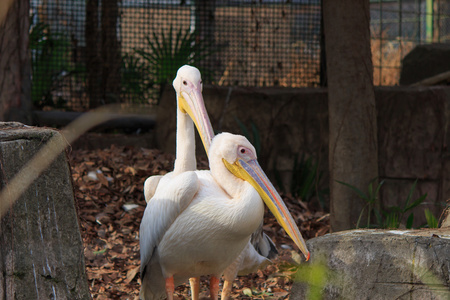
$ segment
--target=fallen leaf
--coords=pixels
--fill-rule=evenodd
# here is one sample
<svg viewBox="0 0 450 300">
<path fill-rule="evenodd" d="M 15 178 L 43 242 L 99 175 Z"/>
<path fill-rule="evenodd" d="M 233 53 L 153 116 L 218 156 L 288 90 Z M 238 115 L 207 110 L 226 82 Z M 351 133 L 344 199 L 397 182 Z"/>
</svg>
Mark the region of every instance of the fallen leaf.
<svg viewBox="0 0 450 300">
<path fill-rule="evenodd" d="M 252 290 L 249 288 L 244 288 L 242 291 L 243 294 L 249 297 L 252 297 Z"/>
<path fill-rule="evenodd" d="M 138 272 L 139 272 L 140 268 L 138 265 L 137 267 L 136 267 L 132 269 L 127 272 L 126 279 L 125 278 L 124 283 L 128 284 L 129 283 L 133 280 Z"/>
</svg>

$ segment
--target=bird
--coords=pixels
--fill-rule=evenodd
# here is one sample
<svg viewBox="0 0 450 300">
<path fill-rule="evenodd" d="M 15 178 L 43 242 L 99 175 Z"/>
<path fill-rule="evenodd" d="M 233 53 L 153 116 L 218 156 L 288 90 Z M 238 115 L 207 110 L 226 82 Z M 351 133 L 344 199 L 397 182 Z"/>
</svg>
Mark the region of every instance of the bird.
<svg viewBox="0 0 450 300">
<path fill-rule="evenodd" d="M 223 272 L 242 252 L 248 243 L 251 235 L 259 226 L 264 213 L 265 202 L 280 224 L 307 258 L 309 252 L 295 222 L 278 194 L 257 162 L 255 149 L 245 137 L 228 133 L 222 133 L 215 136 L 212 141 L 209 156 L 210 171 L 188 171 L 171 178 L 162 177 L 153 197 L 147 204 L 140 227 L 142 286 L 154 289 L 151 293 L 163 299 L 165 290 L 168 299 L 172 299 L 174 286 L 184 282 L 189 278 L 207 274 L 211 275 L 210 287 L 211 297 L 217 300 L 219 279 Z M 221 178 L 221 186 L 216 183 L 215 178 Z"/>
<path fill-rule="evenodd" d="M 253 272 L 269 263 L 278 253 L 275 245 L 272 241 L 262 230 L 263 220 L 261 220 L 261 224 L 253 234 L 250 240 L 243 251 L 229 267 L 224 271 L 224 287 L 222 293 L 222 299 L 228 299 L 232 288 L 232 283 L 238 274 L 243 275 Z M 213 135 L 213 130 L 204 106 L 204 102 L 201 95 L 202 89 L 201 75 L 198 69 L 191 66 L 185 65 L 178 70 L 176 78 L 172 83 L 177 95 L 177 99 L 190 99 L 189 103 L 193 104 L 190 110 L 193 116 L 201 116 L 195 124 L 203 124 L 204 139 L 202 139 L 207 154 Z M 195 154 L 192 149 L 192 144 L 181 144 L 187 140 L 191 140 L 195 139 L 194 132 L 191 128 L 192 124 L 181 111 L 182 105 L 177 105 L 177 134 L 180 134 L 180 138 L 177 142 L 177 152 L 180 158 L 194 162 L 188 166 L 185 164 L 177 164 L 175 168 L 175 173 L 195 170 L 194 165 L 196 159 Z M 144 195 L 147 202 L 153 197 L 159 182 L 163 176 L 159 175 L 148 177 L 144 184 Z M 199 289 L 199 278 L 190 278 L 191 290 L 194 299 L 198 299 Z M 193 114 L 197 109 L 199 113 Z"/>
<path fill-rule="evenodd" d="M 202 91 L 202 84 L 201 75 L 198 69 L 192 66 L 184 65 L 177 70 L 177 75 L 173 82 L 173 86 L 176 92 L 177 104 L 177 136 L 176 151 L 177 155 L 173 171 L 165 176 L 157 175 L 151 176 L 147 178 L 144 184 L 144 196 L 147 203 L 152 198 L 156 191 L 162 178 L 167 177 L 163 182 L 167 182 L 173 177 L 187 171 L 196 171 L 195 140 L 194 123 L 201 135 L 205 140 L 204 146 L 206 150 L 208 149 L 213 135 L 212 127 L 203 102 Z M 141 263 L 141 278 L 144 271 Z"/>
<path fill-rule="evenodd" d="M 173 84 L 177 94 L 177 157 L 175 163 L 174 171 L 164 176 L 152 176 L 146 180 L 144 190 L 146 201 L 156 194 L 159 197 L 175 197 L 172 195 L 190 195 L 198 183 L 198 178 L 190 172 L 178 178 L 176 176 L 195 169 L 195 147 L 193 123 L 198 129 L 207 154 L 213 134 L 212 127 L 206 112 L 201 94 L 201 77 L 198 69 L 188 66 L 183 66 L 178 72 Z M 223 295 L 227 289 L 231 290 L 231 284 L 239 270 L 249 267 L 252 272 L 256 267 L 268 262 L 269 254 L 276 252 L 275 244 L 262 232 L 260 225 L 260 232 L 254 233 L 242 251 L 236 255 L 236 258 L 224 272 L 225 281 Z M 164 297 L 164 289 L 160 288 L 164 283 L 158 282 L 163 276 L 161 272 L 159 262 L 152 254 L 149 258 L 153 262 L 147 265 L 141 264 L 141 275 L 143 286 L 141 293 L 142 298 L 147 299 L 144 286 L 149 286 L 147 294 L 154 294 L 149 299 Z M 217 295 L 218 273 L 211 279 L 212 295 Z M 198 297 L 198 282 L 192 277 L 191 284 L 193 298 Z M 141 255 L 143 262 L 149 254 L 145 252 L 146 245 L 141 237 Z M 192 183 L 184 190 L 180 190 L 181 183 L 178 181 L 182 179 Z M 217 184 L 216 180 L 209 178 L 207 182 L 212 185 Z M 150 284 L 144 282 L 145 278 L 153 278 Z M 174 213 L 182 212 L 178 206 Z M 159 287 L 159 296 L 154 296 Z M 144 221 L 140 228 L 145 230 Z M 153 232 L 152 235 L 158 236 L 158 232 Z M 206 177 L 203 171 L 201 178 Z M 161 187 L 161 191 L 157 194 L 157 190 Z M 215 188 L 220 191 L 221 186 Z M 158 206 L 154 202 L 151 206 Z M 161 228 L 162 232 L 168 228 Z M 179 279 L 180 275 L 175 277 Z M 169 296 L 170 291 L 166 294 Z M 258 219 L 262 220 L 262 216 Z"/>
</svg>

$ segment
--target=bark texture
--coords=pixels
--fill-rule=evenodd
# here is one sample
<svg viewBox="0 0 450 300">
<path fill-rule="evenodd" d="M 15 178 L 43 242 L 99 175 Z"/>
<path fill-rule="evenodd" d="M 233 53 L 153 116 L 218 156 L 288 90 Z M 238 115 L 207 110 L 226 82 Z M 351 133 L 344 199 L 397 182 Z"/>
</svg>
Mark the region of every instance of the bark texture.
<svg viewBox="0 0 450 300">
<path fill-rule="evenodd" d="M 348 187 L 336 182 L 341 181 L 353 185 L 362 191 L 367 192 L 369 182 L 378 176 L 377 147 L 377 125 L 375 99 L 373 84 L 373 68 L 371 60 L 370 37 L 369 23 L 370 19 L 368 0 L 360 1 L 345 0 L 339 1 L 323 0 L 323 13 L 328 82 L 329 126 L 330 131 L 329 150 L 331 225 L 333 231 L 337 231 L 354 228 L 365 202 L 353 191 Z"/>
<path fill-rule="evenodd" d="M 29 31 L 29 1 L 23 0 L 12 1 L 4 20 L 0 20 L 0 121 L 14 120 L 23 122 L 29 124 L 31 116 L 31 77 L 30 58 L 28 49 Z M 2 10 L 8 7 L 2 6 Z"/>
</svg>

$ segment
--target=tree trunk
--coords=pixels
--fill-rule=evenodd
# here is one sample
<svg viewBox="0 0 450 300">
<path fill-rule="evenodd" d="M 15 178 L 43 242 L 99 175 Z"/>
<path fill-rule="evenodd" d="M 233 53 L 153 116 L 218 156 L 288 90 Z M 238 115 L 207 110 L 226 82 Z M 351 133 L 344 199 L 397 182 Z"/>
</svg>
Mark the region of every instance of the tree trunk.
<svg viewBox="0 0 450 300">
<path fill-rule="evenodd" d="M 323 0 L 323 11 L 328 83 L 329 111 L 329 127 L 330 131 L 329 142 L 330 192 L 331 224 L 332 230 L 336 231 L 354 228 L 365 203 L 352 189 L 337 182 L 341 181 L 349 184 L 367 193 L 369 182 L 378 176 L 377 135 L 377 128 L 375 98 L 373 86 L 373 69 L 371 57 L 369 20 L 369 0 L 354 1 L 350 0 L 335 1 L 331 0 Z"/>
<path fill-rule="evenodd" d="M 103 98 L 106 103 L 114 103 L 120 101 L 121 81 L 120 75 L 121 55 L 120 47 L 117 35 L 118 7 L 118 0 L 103 0 L 102 5 L 101 32 L 102 45 L 101 50 L 103 60 L 102 69 L 102 86 Z"/>
<path fill-rule="evenodd" d="M 11 3 L 4 20 L 0 20 L 0 121 L 14 120 L 23 122 L 29 124 L 31 119 L 31 76 L 30 57 L 28 49 L 29 37 L 29 1 L 25 0 L 17 0 Z M 2 6 L 1 9 L 7 9 L 7 7 Z"/>
<path fill-rule="evenodd" d="M 83 246 L 74 202 L 73 189 L 71 182 L 71 174 L 65 153 L 61 153 L 55 160 L 28 188 L 24 188 L 23 193 L 15 203 L 11 205 L 4 216 L 0 211 L 0 300 L 51 299 L 74 299 L 87 300 L 91 299 L 85 269 Z M 66 144 L 65 140 L 57 131 L 23 126 L 18 122 L 0 123 L 0 190 L 4 188 L 9 189 L 7 185 L 12 179 L 35 155 L 51 139 L 57 137 L 56 142 Z"/>
<path fill-rule="evenodd" d="M 87 88 L 89 99 L 89 106 L 91 109 L 99 106 L 102 104 L 101 93 L 101 60 L 99 48 L 100 42 L 100 35 L 98 26 L 99 18 L 99 12 L 98 14 L 99 5 L 98 0 L 86 0 L 86 16 L 85 29 L 86 51 L 87 86 Z"/>
<path fill-rule="evenodd" d="M 197 32 L 198 36 L 198 43 L 205 43 L 208 45 L 215 45 L 214 32 L 215 34 L 215 18 L 216 0 L 195 0 L 195 28 Z M 201 70 L 203 79 L 204 80 L 212 81 L 212 75 L 210 71 L 215 69 L 216 64 L 216 55 L 212 54 L 207 57 L 201 61 L 199 66 L 196 66 Z"/>
</svg>

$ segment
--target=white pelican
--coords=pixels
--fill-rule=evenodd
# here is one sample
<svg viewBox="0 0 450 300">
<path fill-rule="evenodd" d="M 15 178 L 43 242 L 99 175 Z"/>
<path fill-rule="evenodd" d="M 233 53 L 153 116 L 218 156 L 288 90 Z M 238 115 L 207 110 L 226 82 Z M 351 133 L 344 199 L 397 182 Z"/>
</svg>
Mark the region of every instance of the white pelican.
<svg viewBox="0 0 450 300">
<path fill-rule="evenodd" d="M 185 65 L 178 70 L 176 78 L 172 83 L 177 95 L 177 131 L 176 152 L 177 156 L 175 162 L 174 171 L 164 176 L 157 175 L 147 178 L 144 184 L 144 195 L 147 203 L 152 198 L 160 184 L 161 179 L 163 178 L 161 185 L 167 185 L 172 178 L 187 171 L 196 171 L 195 141 L 194 122 L 204 143 L 205 150 L 208 151 L 213 135 L 212 127 L 203 102 L 201 75 L 197 68 Z M 198 294 L 198 289 L 199 281 L 194 278 L 191 283 L 193 295 Z M 145 266 L 141 263 L 141 278 L 143 275 Z M 151 298 L 150 293 L 148 292 L 146 297 Z M 146 254 L 141 250 L 141 257 Z M 142 288 L 140 294 L 146 289 Z"/>
<path fill-rule="evenodd" d="M 189 116 L 181 111 L 184 107 L 190 107 L 187 110 L 196 120 L 195 124 L 200 125 L 200 130 L 204 133 L 201 137 L 207 153 L 210 145 L 213 134 L 212 126 L 208 118 L 201 93 L 202 89 L 201 78 L 200 72 L 195 67 L 187 66 L 183 66 L 179 70 L 173 84 L 178 99 L 177 112 L 177 161 L 174 172 L 179 174 L 186 171 L 191 171 L 195 170 L 195 163 L 196 159 L 192 142 L 186 143 L 186 141 L 193 141 L 195 138 L 192 122 L 189 122 Z M 262 219 L 261 223 L 242 252 L 230 266 L 224 271 L 224 287 L 222 293 L 222 299 L 226 299 L 230 296 L 233 282 L 238 273 L 242 275 L 255 271 L 270 262 L 270 259 L 276 256 L 277 252 L 276 247 L 269 237 L 262 230 Z M 147 202 L 153 197 L 159 182 L 163 176 L 157 175 L 149 177 L 145 182 L 144 187 L 144 194 Z M 199 278 L 191 278 L 190 281 L 193 299 L 198 299 L 199 287 Z M 219 179 L 215 180 L 220 183 Z"/>
<path fill-rule="evenodd" d="M 184 281 L 187 277 L 212 274 L 211 287 L 211 297 L 217 297 L 218 285 L 218 280 L 225 265 L 231 264 L 224 274 L 225 280 L 224 292 L 228 279 L 232 283 L 238 270 L 248 266 L 253 267 L 259 265 L 267 259 L 259 254 L 248 240 L 245 246 L 245 250 L 238 244 L 234 245 L 234 250 L 242 250 L 232 254 L 228 251 L 224 252 L 221 258 L 217 257 L 213 267 L 202 271 L 196 264 L 196 257 L 189 257 L 183 263 L 194 267 L 184 268 L 184 272 L 176 269 L 168 273 L 170 259 L 170 248 L 162 252 L 161 247 L 174 242 L 168 238 L 172 229 L 182 216 L 185 218 L 188 210 L 194 202 L 203 202 L 196 193 L 205 191 L 200 183 L 207 183 L 213 190 L 208 197 L 218 194 L 218 199 L 226 199 L 222 189 L 228 191 L 228 187 L 221 182 L 222 187 L 218 186 L 215 180 L 211 178 L 211 174 L 205 171 L 195 173 L 186 171 L 195 170 L 195 145 L 193 124 L 190 118 L 183 111 L 188 112 L 192 117 L 198 129 L 207 153 L 212 135 L 212 129 L 206 113 L 201 95 L 201 80 L 198 70 L 185 66 L 180 69 L 174 82 L 174 86 L 177 92 L 178 105 L 177 114 L 177 156 L 174 171 L 163 177 L 152 177 L 147 180 L 145 186 L 145 194 L 147 202 L 151 195 L 155 193 L 154 197 L 147 208 L 141 226 L 141 272 L 142 282 L 141 297 L 145 299 L 164 298 L 164 281 L 162 277 L 166 278 L 166 288 L 169 299 L 172 295 L 174 284 L 173 279 L 178 284 Z M 295 230 L 291 232 L 291 236 L 297 235 L 297 244 L 307 256 L 307 251 L 298 229 L 295 225 Z M 273 244 L 268 237 L 260 234 L 256 236 L 262 241 L 261 247 L 269 251 Z M 197 246 L 194 238 L 189 238 L 183 234 L 181 240 L 190 239 L 190 249 L 197 251 Z M 197 229 L 190 229 L 190 234 L 202 233 L 202 226 Z M 172 255 L 179 254 L 179 249 L 172 249 Z M 266 193 L 270 190 L 264 190 L 260 187 L 258 192 Z M 232 199 L 238 201 L 242 195 L 238 195 Z M 214 178 L 224 179 L 218 173 Z M 197 297 L 193 288 L 193 298 Z M 215 239 L 207 240 L 205 242 L 209 243 Z M 175 275 L 167 277 L 167 273 Z M 269 182 L 269 187 L 275 191 Z M 257 218 L 262 221 L 262 215 Z M 238 177 L 234 179 L 241 181 Z M 166 259 L 162 261 L 161 256 Z"/>
<path fill-rule="evenodd" d="M 297 227 L 280 197 L 257 163 L 254 147 L 244 137 L 223 132 L 215 137 L 211 145 L 209 158 L 211 171 L 189 171 L 173 177 L 166 183 L 166 176 L 161 179 L 154 196 L 148 203 L 141 225 L 140 234 L 141 243 L 142 295 L 144 299 L 154 299 L 151 297 L 147 298 L 147 293 L 151 294 L 157 299 L 164 298 L 164 291 L 171 300 L 174 287 L 190 278 L 211 273 L 211 298 L 217 299 L 219 279 L 223 272 L 239 255 L 247 245 L 251 235 L 259 227 L 264 211 L 264 201 L 282 226 L 304 254 L 309 258 L 309 253 Z M 221 178 L 221 186 L 217 185 L 214 178 Z"/>
</svg>

